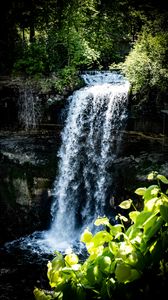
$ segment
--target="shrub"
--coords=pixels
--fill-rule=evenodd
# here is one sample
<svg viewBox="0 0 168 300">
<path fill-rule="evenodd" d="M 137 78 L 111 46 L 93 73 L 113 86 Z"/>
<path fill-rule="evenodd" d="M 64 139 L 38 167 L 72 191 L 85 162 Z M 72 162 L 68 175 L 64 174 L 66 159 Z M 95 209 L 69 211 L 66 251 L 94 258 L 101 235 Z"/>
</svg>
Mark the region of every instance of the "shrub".
<svg viewBox="0 0 168 300">
<path fill-rule="evenodd" d="M 159 32 L 153 33 L 144 31 L 137 41 L 121 67 L 123 72 L 131 83 L 133 91 L 138 92 L 146 86 L 159 89 L 164 92 L 167 88 L 168 82 L 168 65 L 167 56 L 168 32 Z"/>
</svg>

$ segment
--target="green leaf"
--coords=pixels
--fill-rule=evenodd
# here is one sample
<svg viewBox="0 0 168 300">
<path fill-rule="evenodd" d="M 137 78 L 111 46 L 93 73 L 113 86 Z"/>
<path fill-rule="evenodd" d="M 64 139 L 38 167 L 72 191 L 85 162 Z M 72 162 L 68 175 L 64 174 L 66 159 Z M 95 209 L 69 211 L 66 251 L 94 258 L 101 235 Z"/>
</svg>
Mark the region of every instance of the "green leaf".
<svg viewBox="0 0 168 300">
<path fill-rule="evenodd" d="M 87 229 L 85 229 L 81 236 L 80 241 L 81 239 L 81 242 L 85 243 L 89 243 L 93 237 L 92 233 Z"/>
<path fill-rule="evenodd" d="M 114 256 L 116 256 L 118 252 L 119 248 L 119 244 L 115 242 L 109 242 L 109 249 Z"/>
<path fill-rule="evenodd" d="M 135 223 L 137 218 L 137 216 L 141 213 L 138 211 L 131 211 L 129 214 L 130 219 Z"/>
<path fill-rule="evenodd" d="M 144 234 L 144 237 L 143 238 L 145 242 L 146 242 L 152 238 L 160 229 L 163 223 L 163 219 L 160 215 L 160 218 L 159 216 L 155 222 L 152 227 L 148 228 Z"/>
<path fill-rule="evenodd" d="M 156 205 L 158 200 L 158 197 L 154 197 L 156 198 L 153 198 L 149 200 L 146 202 L 145 201 L 144 207 L 144 211 L 150 211 L 151 212 L 157 209 L 159 212 L 159 210 Z"/>
<path fill-rule="evenodd" d="M 78 264 L 79 259 L 77 255 L 75 253 L 71 253 L 67 255 L 66 255 L 64 259 L 65 259 L 65 261 L 68 266 L 72 266 Z"/>
<path fill-rule="evenodd" d="M 155 171 L 152 171 L 152 172 L 148 174 L 147 178 L 148 180 L 152 180 L 156 179 L 156 175 L 159 173 Z"/>
<path fill-rule="evenodd" d="M 123 282 L 123 283 L 128 281 L 128 279 L 131 275 L 131 268 L 130 266 L 123 263 L 118 263 L 115 271 L 116 278 L 119 282 Z"/>
<path fill-rule="evenodd" d="M 90 265 L 87 269 L 87 273 L 86 278 L 88 279 L 89 283 L 93 284 L 101 282 L 102 278 L 102 274 L 98 265 Z"/>
<path fill-rule="evenodd" d="M 110 223 L 108 218 L 106 217 L 98 217 L 94 223 L 96 226 L 104 225 L 109 226 L 110 226 Z"/>
<path fill-rule="evenodd" d="M 100 269 L 103 273 L 107 274 L 111 272 L 112 271 L 111 266 L 112 266 L 112 262 L 111 257 L 107 256 L 101 256 L 98 261 L 99 267 L 100 265 Z M 114 269 L 114 266 L 113 267 Z"/>
<path fill-rule="evenodd" d="M 135 222 L 136 226 L 142 228 L 145 222 L 152 214 L 152 212 L 147 212 L 143 211 L 137 216 L 136 223 Z"/>
<path fill-rule="evenodd" d="M 149 180 L 153 180 L 155 176 L 154 177 L 155 173 L 153 171 L 152 172 L 148 174 L 147 179 Z"/>
<path fill-rule="evenodd" d="M 125 283 L 133 281 L 139 278 L 140 277 L 140 273 L 135 269 L 132 268 L 128 265 L 124 263 L 118 263 L 116 268 L 115 273 L 117 280 L 122 283 Z"/>
<path fill-rule="evenodd" d="M 111 234 L 104 230 L 104 231 L 97 232 L 94 236 L 92 240 L 92 243 L 93 241 L 95 247 L 98 246 L 102 245 L 106 242 L 108 242 L 112 240 L 112 238 Z"/>
<path fill-rule="evenodd" d="M 165 184 L 168 184 L 168 180 L 165 176 L 158 174 L 157 176 L 157 180 L 158 179 Z"/>
<path fill-rule="evenodd" d="M 121 230 L 125 227 L 121 224 L 117 224 L 110 227 L 110 232 L 113 236 L 117 236 L 115 235 L 118 234 L 118 233 L 123 231 Z"/>
<path fill-rule="evenodd" d="M 127 200 L 126 200 L 120 203 L 119 206 L 120 207 L 123 209 L 129 209 L 131 207 L 132 201 L 131 199 Z"/>
<path fill-rule="evenodd" d="M 135 190 L 135 192 L 138 196 L 139 195 L 143 196 L 145 194 L 146 188 L 145 187 L 143 188 L 139 188 Z"/>
<path fill-rule="evenodd" d="M 157 219 L 157 216 L 156 215 L 152 215 L 145 221 L 144 226 L 144 233 L 146 233 L 148 229 L 152 227 L 155 223 Z"/>
<path fill-rule="evenodd" d="M 165 222 L 168 223 L 168 206 L 162 205 L 160 207 L 160 213 Z"/>
<path fill-rule="evenodd" d="M 47 274 L 49 281 L 51 287 L 55 287 L 57 284 L 59 280 L 59 282 L 61 281 L 62 283 L 62 279 L 60 277 L 60 271 L 65 265 L 65 263 L 62 255 L 60 254 L 58 254 L 53 260 L 48 262 L 47 267 L 48 267 Z"/>
<path fill-rule="evenodd" d="M 52 298 L 52 296 L 50 295 L 45 294 L 44 291 L 37 288 L 35 288 L 34 291 L 34 295 L 36 300 L 51 300 Z"/>
<path fill-rule="evenodd" d="M 52 263 L 52 269 L 56 271 L 57 270 L 58 270 L 63 267 L 65 266 L 63 265 L 65 265 L 63 256 L 60 254 L 58 255 L 53 259 L 51 263 Z"/>
<path fill-rule="evenodd" d="M 126 234 L 130 240 L 136 237 L 137 235 L 138 237 L 138 235 L 141 231 L 139 227 L 138 227 L 134 224 L 128 228 L 126 232 Z"/>
<path fill-rule="evenodd" d="M 157 196 L 160 190 L 161 189 L 157 186 L 159 185 L 151 185 L 151 186 L 147 188 L 144 194 L 144 198 L 146 202 L 147 201 L 151 199 L 155 196 Z"/>
</svg>

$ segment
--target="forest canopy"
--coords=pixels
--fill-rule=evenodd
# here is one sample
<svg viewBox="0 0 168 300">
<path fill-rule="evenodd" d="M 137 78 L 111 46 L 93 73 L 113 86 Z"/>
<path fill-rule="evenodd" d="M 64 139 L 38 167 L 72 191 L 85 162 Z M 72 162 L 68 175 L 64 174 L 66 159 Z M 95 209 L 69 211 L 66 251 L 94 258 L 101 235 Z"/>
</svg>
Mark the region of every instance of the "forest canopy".
<svg viewBox="0 0 168 300">
<path fill-rule="evenodd" d="M 167 81 L 166 73 L 167 67 L 167 13 L 165 1 L 160 1 L 153 4 L 153 1 L 117 0 L 48 0 L 38 0 L 20 1 L 6 0 L 0 11 L 1 22 L 0 29 L 0 75 L 47 76 L 58 74 L 63 78 L 68 79 L 69 75 L 87 69 L 107 69 L 115 64 L 124 62 L 123 70 L 129 78 L 138 73 L 138 83 L 134 77 L 135 90 L 137 90 L 146 79 L 142 74 L 144 72 L 146 76 L 151 68 L 150 62 L 153 63 L 149 78 L 150 85 L 159 85 L 163 78 Z M 133 69 L 140 62 L 139 72 Z M 160 68 L 160 76 L 155 72 Z"/>
</svg>

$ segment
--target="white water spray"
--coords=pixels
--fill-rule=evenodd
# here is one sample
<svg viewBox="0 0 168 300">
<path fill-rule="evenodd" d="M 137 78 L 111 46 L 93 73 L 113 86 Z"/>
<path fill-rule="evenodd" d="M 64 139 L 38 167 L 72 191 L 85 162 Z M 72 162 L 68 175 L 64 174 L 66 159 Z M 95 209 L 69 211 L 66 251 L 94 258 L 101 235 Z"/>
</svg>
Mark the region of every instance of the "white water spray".
<svg viewBox="0 0 168 300">
<path fill-rule="evenodd" d="M 20 89 L 20 94 L 18 100 L 18 117 L 20 125 L 27 131 L 31 129 L 37 129 L 35 128 L 39 125 L 41 118 L 41 102 L 40 98 L 36 95 L 33 94 L 32 88 L 26 87 L 21 90 Z"/>
<path fill-rule="evenodd" d="M 96 72 L 92 73 L 87 73 L 82 76 L 87 86 L 77 91 L 68 99 L 69 103 L 69 110 L 64 130 L 62 134 L 62 145 L 59 152 L 59 174 L 54 185 L 54 202 L 52 206 L 52 222 L 50 230 L 45 235 L 46 239 L 52 248 L 65 248 L 75 240 L 78 239 L 81 232 L 85 227 L 91 226 L 96 218 L 105 214 L 105 209 L 109 194 L 112 181 L 110 170 L 113 162 L 117 155 L 121 139 L 123 125 L 126 117 L 128 93 L 130 85 L 122 76 L 116 73 L 106 72 Z"/>
</svg>

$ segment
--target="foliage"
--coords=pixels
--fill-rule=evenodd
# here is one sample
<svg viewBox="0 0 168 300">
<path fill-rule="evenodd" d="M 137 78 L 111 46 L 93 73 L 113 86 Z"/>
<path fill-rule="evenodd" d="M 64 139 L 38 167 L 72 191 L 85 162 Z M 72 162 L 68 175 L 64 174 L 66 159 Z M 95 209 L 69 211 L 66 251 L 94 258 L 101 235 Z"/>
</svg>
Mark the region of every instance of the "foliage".
<svg viewBox="0 0 168 300">
<path fill-rule="evenodd" d="M 24 73 L 30 76 L 44 73 L 44 72 L 46 68 L 45 63 L 46 63 L 45 58 L 46 60 L 46 49 L 45 45 L 44 40 L 43 38 L 37 38 L 39 39 L 35 41 L 29 44 L 30 43 L 26 44 L 26 42 L 23 49 L 22 57 L 17 60 L 14 65 L 14 69 L 13 73 Z"/>
<path fill-rule="evenodd" d="M 122 211 L 128 210 L 128 218 L 120 214 L 116 216 L 117 224 L 111 225 L 107 217 L 100 217 L 94 222 L 95 226 L 103 226 L 103 229 L 94 234 L 87 227 L 81 236 L 81 242 L 85 244 L 88 254 L 86 259 L 83 263 L 73 251 L 64 257 L 61 253 L 57 252 L 53 260 L 48 262 L 48 270 L 47 274 L 52 291 L 47 291 L 35 288 L 34 293 L 36 300 L 69 299 L 98 299 L 111 299 L 117 290 L 128 286 L 142 277 L 146 270 L 153 268 L 160 265 L 160 272 L 166 269 L 166 263 L 164 254 L 168 248 L 167 233 L 168 235 L 168 192 L 163 185 L 168 184 L 168 180 L 165 176 L 161 175 L 156 172 L 153 172 L 148 175 L 148 180 L 153 182 L 149 187 L 144 187 L 136 189 L 135 194 L 142 197 L 144 203 L 142 211 L 137 211 L 132 199 L 124 200 L 119 206 Z"/>
<path fill-rule="evenodd" d="M 58 1 L 52 0 L 44 1 L 46 0 L 30 1 L 19 0 L 17 1 L 11 0 L 6 2 L 1 9 L 0 14 L 1 18 L 0 33 L 1 40 L 0 59 L 0 72 L 8 67 L 12 72 L 14 63 L 17 70 L 24 72 L 24 74 L 33 75 L 36 71 L 44 73 L 56 72 L 57 70 L 66 66 L 87 67 L 108 67 L 110 63 L 123 61 L 130 48 L 130 43 L 135 40 L 143 25 L 149 20 L 160 19 L 160 15 L 166 15 L 166 6 L 165 1 L 161 0 L 157 4 L 152 1 L 118 0 L 109 1 L 90 0 L 73 0 L 69 1 L 65 0 Z M 39 43 L 38 34 L 43 38 L 43 43 Z M 39 58 L 36 50 L 41 47 Z"/>
<path fill-rule="evenodd" d="M 66 0 L 61 3 L 51 0 L 46 4 L 44 0 L 40 0 L 37 6 L 34 1 L 27 5 L 20 0 L 18 4 L 15 4 L 13 14 L 18 7 L 19 14 L 15 21 L 19 40 L 16 44 L 17 54 L 14 65 L 14 71 L 20 71 L 27 75 L 33 75 L 36 73 L 51 74 L 66 66 L 80 69 L 85 68 L 108 66 L 111 61 L 119 62 L 128 51 L 131 38 L 130 30 L 132 23 L 137 22 L 136 18 L 130 14 L 131 8 L 127 9 L 127 14 L 125 9 L 128 8 L 127 1 L 117 1 L 102 3 L 97 0 L 87 1 L 72 0 L 70 5 Z"/>
<path fill-rule="evenodd" d="M 147 86 L 149 88 L 154 88 L 159 89 L 164 92 L 167 90 L 168 80 L 168 64 L 167 55 L 168 33 L 160 31 L 158 32 L 152 32 L 145 29 L 141 35 L 140 35 L 131 52 L 130 52 L 122 66 L 122 70 L 132 84 L 133 91 L 139 92 L 143 88 Z"/>
</svg>

